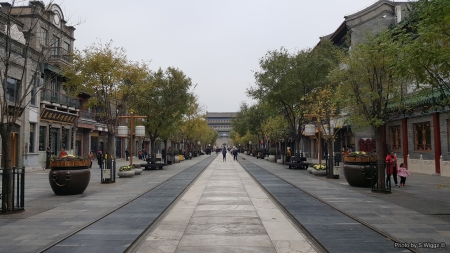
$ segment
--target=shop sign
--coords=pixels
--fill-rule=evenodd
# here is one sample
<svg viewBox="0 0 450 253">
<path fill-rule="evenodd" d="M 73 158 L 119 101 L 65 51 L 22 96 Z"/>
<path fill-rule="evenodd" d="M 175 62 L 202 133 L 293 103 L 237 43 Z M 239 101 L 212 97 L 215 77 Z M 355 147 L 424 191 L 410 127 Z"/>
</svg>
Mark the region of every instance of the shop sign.
<svg viewBox="0 0 450 253">
<path fill-rule="evenodd" d="M 53 110 L 46 108 L 44 108 L 40 116 L 42 120 L 46 120 L 64 123 L 68 123 L 73 124 L 77 118 L 79 116 L 68 113 L 54 110 Z"/>
</svg>

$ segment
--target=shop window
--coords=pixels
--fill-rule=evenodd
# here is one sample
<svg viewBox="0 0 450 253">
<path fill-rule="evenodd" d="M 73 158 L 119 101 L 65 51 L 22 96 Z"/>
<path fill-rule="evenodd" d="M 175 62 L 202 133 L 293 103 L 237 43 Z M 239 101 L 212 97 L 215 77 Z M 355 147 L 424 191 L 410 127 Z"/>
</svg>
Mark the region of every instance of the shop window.
<svg viewBox="0 0 450 253">
<path fill-rule="evenodd" d="M 47 133 L 46 128 L 45 126 L 40 126 L 39 131 L 39 151 L 44 151 L 46 150 L 45 146 L 46 134 Z"/>
<path fill-rule="evenodd" d="M 414 124 L 414 134 L 415 150 L 418 151 L 431 151 L 431 131 L 430 122 L 426 122 L 422 123 Z"/>
<path fill-rule="evenodd" d="M 392 151 L 400 151 L 401 149 L 401 135 L 400 126 L 394 126 L 390 127 L 390 144 Z"/>
</svg>

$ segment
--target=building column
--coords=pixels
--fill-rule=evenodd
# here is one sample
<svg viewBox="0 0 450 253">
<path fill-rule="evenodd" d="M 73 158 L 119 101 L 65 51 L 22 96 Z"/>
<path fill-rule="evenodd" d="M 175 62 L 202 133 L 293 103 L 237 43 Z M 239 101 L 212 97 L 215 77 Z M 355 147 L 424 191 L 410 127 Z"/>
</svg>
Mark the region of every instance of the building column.
<svg viewBox="0 0 450 253">
<path fill-rule="evenodd" d="M 439 118 L 439 114 L 440 113 L 436 112 L 434 113 L 433 114 L 433 127 L 434 145 L 435 173 L 438 174 L 440 174 L 440 166 L 441 146 L 440 131 Z"/>
<path fill-rule="evenodd" d="M 403 118 L 402 121 L 402 150 L 403 154 L 404 162 L 406 169 L 408 166 L 408 141 L 407 124 L 407 118 Z"/>
</svg>

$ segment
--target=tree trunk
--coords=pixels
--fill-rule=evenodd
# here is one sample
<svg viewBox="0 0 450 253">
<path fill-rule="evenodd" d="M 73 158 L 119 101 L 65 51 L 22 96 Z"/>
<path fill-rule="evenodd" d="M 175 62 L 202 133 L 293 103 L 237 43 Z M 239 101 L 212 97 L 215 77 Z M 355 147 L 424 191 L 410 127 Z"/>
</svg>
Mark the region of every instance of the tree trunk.
<svg viewBox="0 0 450 253">
<path fill-rule="evenodd" d="M 2 183 L 2 212 L 4 213 L 13 211 L 13 207 L 12 205 L 13 201 L 12 196 L 13 190 L 13 185 L 12 162 L 12 138 L 11 140 L 12 127 L 7 124 L 0 124 L 0 132 L 2 139 L 2 159 L 3 168 Z"/>
<path fill-rule="evenodd" d="M 112 169 L 112 158 L 115 154 L 115 134 L 113 133 L 108 132 L 108 137 L 107 158 L 106 163 L 107 167 L 106 168 L 110 170 Z"/>
<path fill-rule="evenodd" d="M 151 158 L 155 158 L 156 157 L 155 146 L 156 138 L 151 138 L 150 136 L 150 150 L 148 152 L 150 153 L 148 154 Z"/>
<path fill-rule="evenodd" d="M 386 189 L 385 184 L 385 170 L 384 165 L 383 148 L 383 143 L 382 128 L 385 126 L 377 126 L 379 127 L 375 127 L 375 134 L 376 144 L 377 164 L 377 172 L 378 176 L 377 181 L 379 187 L 378 188 L 381 192 L 385 192 Z"/>
</svg>

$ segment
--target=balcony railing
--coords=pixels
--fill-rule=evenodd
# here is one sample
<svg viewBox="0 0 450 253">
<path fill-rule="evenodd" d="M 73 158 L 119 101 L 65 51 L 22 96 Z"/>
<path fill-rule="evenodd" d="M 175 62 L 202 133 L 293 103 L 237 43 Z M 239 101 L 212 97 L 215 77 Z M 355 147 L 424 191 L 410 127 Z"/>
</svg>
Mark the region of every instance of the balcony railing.
<svg viewBox="0 0 450 253">
<path fill-rule="evenodd" d="M 50 47 L 51 53 L 49 61 L 49 62 L 55 64 L 63 64 L 68 65 L 70 62 L 70 52 L 65 49 L 61 47 Z"/>
<path fill-rule="evenodd" d="M 84 111 L 79 111 L 80 119 L 85 119 L 95 121 L 95 114 L 90 112 Z"/>
<path fill-rule="evenodd" d="M 48 101 L 52 103 L 56 103 L 77 109 L 79 109 L 79 102 L 78 100 L 61 93 L 57 92 L 53 90 L 46 89 L 42 89 L 41 92 L 41 101 Z"/>
</svg>

